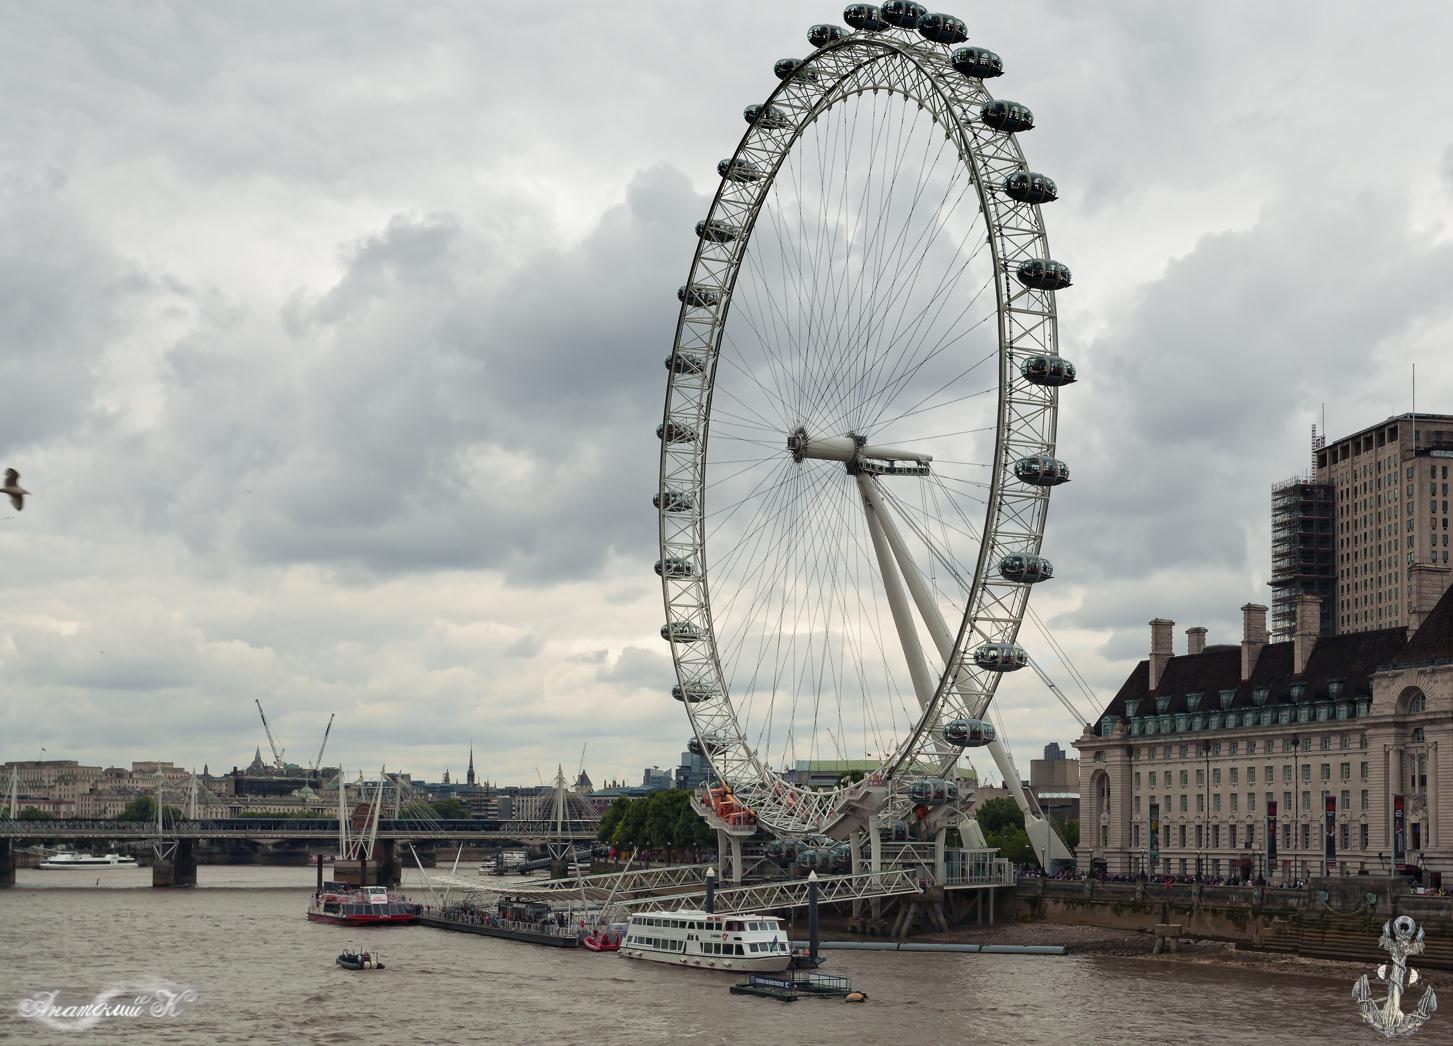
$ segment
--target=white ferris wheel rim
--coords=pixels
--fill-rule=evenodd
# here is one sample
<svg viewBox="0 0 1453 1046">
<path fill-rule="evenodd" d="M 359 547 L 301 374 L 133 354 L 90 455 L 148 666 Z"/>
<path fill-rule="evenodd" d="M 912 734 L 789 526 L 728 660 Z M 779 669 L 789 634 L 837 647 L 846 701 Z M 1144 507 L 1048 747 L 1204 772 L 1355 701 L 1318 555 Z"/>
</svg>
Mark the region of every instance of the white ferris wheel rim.
<svg viewBox="0 0 1453 1046">
<path fill-rule="evenodd" d="M 782 128 L 752 122 L 728 162 L 747 161 L 765 170 L 764 177 L 745 184 L 724 178 L 705 219 L 740 230 L 730 243 L 701 237 L 688 276 L 672 351 L 673 358 L 691 353 L 706 361 L 705 374 L 669 371 L 662 427 L 685 426 L 700 437 L 684 443 L 661 439 L 658 515 L 661 563 L 695 563 L 692 576 L 661 575 L 666 624 L 682 705 L 716 773 L 756 814 L 760 825 L 781 836 L 820 834 L 848 800 L 848 787 L 815 791 L 784 782 L 756 751 L 739 721 L 713 626 L 706 541 L 707 453 L 720 354 L 734 289 L 766 199 L 782 166 L 812 122 L 850 96 L 886 89 L 914 100 L 953 143 L 976 191 L 992 261 L 997 320 L 998 379 L 993 464 L 972 586 L 931 701 L 868 777 L 891 785 L 925 771 L 942 775 L 958 760 L 958 751 L 946 755 L 937 728 L 951 717 L 983 717 L 997 689 L 998 672 L 981 670 L 965 657 L 971 645 L 983 642 L 1016 643 L 1029 587 L 990 576 L 997 555 L 1040 553 L 1049 489 L 1016 483 L 1012 465 L 1022 455 L 1054 456 L 1058 390 L 1021 381 L 1014 362 L 1033 355 L 1059 356 L 1054 290 L 1015 285 L 1012 269 L 1023 260 L 1051 258 L 1039 206 L 1008 200 L 999 187 L 1007 173 L 1029 171 L 1014 133 L 990 128 L 976 114 L 993 99 L 980 79 L 961 74 L 949 62 L 951 48 L 918 38 L 910 29 L 849 33 L 813 51 L 799 66 L 816 77 L 788 76 L 764 103 L 790 118 Z M 683 493 L 692 499 L 689 511 L 671 510 Z"/>
</svg>

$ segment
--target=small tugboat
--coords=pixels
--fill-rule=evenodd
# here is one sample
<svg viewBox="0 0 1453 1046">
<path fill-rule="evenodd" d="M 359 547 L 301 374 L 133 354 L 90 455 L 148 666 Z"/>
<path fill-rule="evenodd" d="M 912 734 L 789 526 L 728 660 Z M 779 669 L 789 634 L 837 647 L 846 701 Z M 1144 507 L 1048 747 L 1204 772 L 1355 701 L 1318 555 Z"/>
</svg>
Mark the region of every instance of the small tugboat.
<svg viewBox="0 0 1453 1046">
<path fill-rule="evenodd" d="M 354 949 L 346 950 L 337 957 L 336 963 L 341 967 L 352 970 L 381 970 L 385 968 L 379 953 Z"/>
<path fill-rule="evenodd" d="M 627 924 L 614 923 L 607 927 L 598 927 L 581 939 L 581 945 L 586 949 L 597 952 L 614 952 L 619 951 L 627 930 Z"/>
<path fill-rule="evenodd" d="M 390 893 L 386 887 L 367 886 L 359 888 L 343 882 L 324 882 L 312 899 L 306 917 L 311 921 L 353 926 L 406 925 L 416 922 L 422 910 L 422 905 L 407 901 L 399 895 Z"/>
</svg>

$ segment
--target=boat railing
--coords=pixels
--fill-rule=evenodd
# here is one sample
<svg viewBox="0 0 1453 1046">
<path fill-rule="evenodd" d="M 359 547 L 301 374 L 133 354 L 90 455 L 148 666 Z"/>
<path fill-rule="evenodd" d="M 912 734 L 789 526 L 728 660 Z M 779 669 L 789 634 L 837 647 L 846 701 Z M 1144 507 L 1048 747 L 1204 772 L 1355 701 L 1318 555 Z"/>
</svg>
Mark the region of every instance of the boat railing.
<svg viewBox="0 0 1453 1046">
<path fill-rule="evenodd" d="M 466 925 L 483 926 L 498 929 L 567 938 L 579 937 L 585 930 L 573 921 L 563 926 L 553 921 L 546 922 L 503 919 L 489 913 L 466 909 L 442 909 L 428 905 L 424 911 L 427 916 Z"/>
</svg>

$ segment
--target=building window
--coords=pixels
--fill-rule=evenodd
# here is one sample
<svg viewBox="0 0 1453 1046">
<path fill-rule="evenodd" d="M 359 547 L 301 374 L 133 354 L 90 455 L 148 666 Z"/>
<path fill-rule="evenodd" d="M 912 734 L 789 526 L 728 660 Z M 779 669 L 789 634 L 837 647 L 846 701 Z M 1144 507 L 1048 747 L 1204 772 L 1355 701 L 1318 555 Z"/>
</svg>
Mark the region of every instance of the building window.
<svg viewBox="0 0 1453 1046">
<path fill-rule="evenodd" d="M 1350 826 L 1344 822 L 1340 827 L 1340 846 L 1344 851 L 1350 849 Z"/>
<path fill-rule="evenodd" d="M 1367 762 L 1361 762 L 1359 765 L 1359 779 L 1363 781 L 1368 781 L 1369 765 Z"/>
<path fill-rule="evenodd" d="M 1360 849 L 1366 851 L 1369 847 L 1369 826 L 1364 823 L 1359 825 Z"/>
<path fill-rule="evenodd" d="M 1211 848 L 1216 849 L 1220 848 L 1220 824 L 1211 825 Z"/>
<path fill-rule="evenodd" d="M 1213 797 L 1213 810 L 1216 812 L 1220 812 L 1222 808 L 1222 797 L 1220 793 L 1216 793 Z"/>
<path fill-rule="evenodd" d="M 1253 766 L 1247 768 L 1247 772 L 1246 781 L 1248 785 L 1254 785 L 1256 782 L 1256 768 Z"/>
<path fill-rule="evenodd" d="M 1188 812 L 1188 796 L 1185 794 L 1181 794 L 1179 798 L 1179 811 L 1184 814 Z"/>
<path fill-rule="evenodd" d="M 1185 825 L 1180 825 L 1178 834 L 1179 838 L 1179 846 L 1183 848 L 1187 846 L 1187 829 Z M 1182 866 L 1184 866 L 1184 858 L 1182 861 Z"/>
<path fill-rule="evenodd" d="M 1184 770 L 1181 770 L 1179 775 L 1180 781 L 1180 785 L 1185 788 L 1188 784 L 1188 771 Z"/>
<path fill-rule="evenodd" d="M 1233 849 L 1237 848 L 1238 844 L 1238 826 L 1232 823 L 1229 827 L 1229 847 Z"/>
<path fill-rule="evenodd" d="M 1345 782 L 1350 780 L 1351 774 L 1351 764 L 1345 762 L 1340 764 L 1340 779 Z"/>
</svg>

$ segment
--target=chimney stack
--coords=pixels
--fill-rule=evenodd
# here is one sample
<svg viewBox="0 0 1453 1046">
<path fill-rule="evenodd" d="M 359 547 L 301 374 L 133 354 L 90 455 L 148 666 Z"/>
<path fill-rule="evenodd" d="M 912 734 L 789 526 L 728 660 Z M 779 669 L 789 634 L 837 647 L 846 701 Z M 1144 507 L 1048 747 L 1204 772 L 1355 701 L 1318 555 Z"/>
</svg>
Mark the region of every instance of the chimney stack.
<svg viewBox="0 0 1453 1046">
<path fill-rule="evenodd" d="M 1245 682 L 1250 679 L 1262 649 L 1267 645 L 1269 638 L 1266 626 L 1267 606 L 1249 603 L 1241 607 L 1243 618 L 1243 632 L 1241 666 L 1241 681 Z"/>
<path fill-rule="evenodd" d="M 1320 616 L 1321 598 L 1310 594 L 1301 594 L 1296 597 L 1294 644 L 1294 675 L 1303 675 L 1320 634 Z"/>
<path fill-rule="evenodd" d="M 1408 572 L 1408 591 L 1412 605 L 1408 633 L 1410 638 L 1431 612 L 1449 586 L 1451 570 L 1447 567 L 1418 563 L 1410 566 Z"/>
<path fill-rule="evenodd" d="M 1206 645 L 1207 628 L 1203 626 L 1198 626 L 1187 629 L 1187 654 L 1193 656 L 1204 652 Z"/>
<path fill-rule="evenodd" d="M 1157 618 L 1149 622 L 1151 633 L 1151 648 L 1149 658 L 1149 684 L 1152 691 L 1157 687 L 1166 665 L 1173 654 L 1173 635 L 1174 621 Z"/>
</svg>

